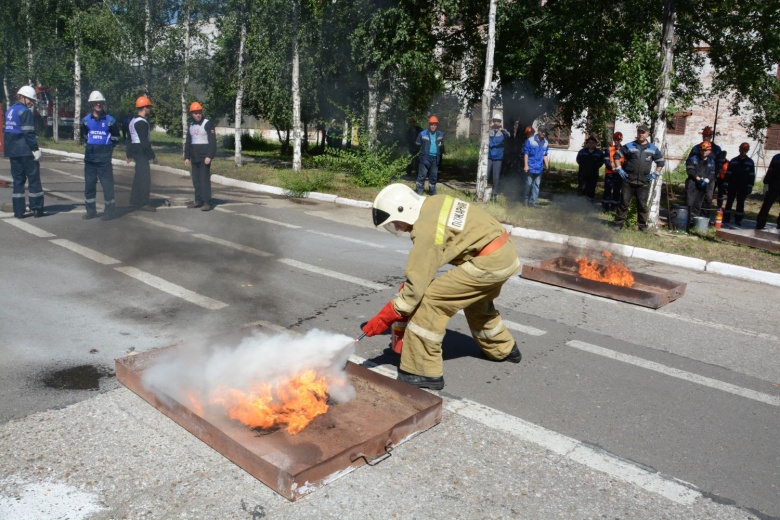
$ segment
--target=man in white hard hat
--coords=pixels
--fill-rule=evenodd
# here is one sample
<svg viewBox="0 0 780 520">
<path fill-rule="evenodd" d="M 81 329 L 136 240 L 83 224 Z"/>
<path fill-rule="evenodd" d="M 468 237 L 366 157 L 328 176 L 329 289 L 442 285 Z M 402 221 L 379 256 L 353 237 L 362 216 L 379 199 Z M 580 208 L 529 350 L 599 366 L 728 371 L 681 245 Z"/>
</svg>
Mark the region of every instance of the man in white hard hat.
<svg viewBox="0 0 780 520">
<path fill-rule="evenodd" d="M 365 324 L 363 331 L 370 337 L 385 332 L 393 322 L 411 316 L 405 334 L 397 379 L 421 388 L 440 389 L 444 387 L 442 349 L 442 342 L 449 319 L 460 310 L 464 311 L 473 337 L 487 358 L 494 361 L 520 363 L 521 353 L 493 303 L 504 283 L 521 269 L 516 249 L 504 227 L 481 207 L 447 195 L 421 196 L 404 184 L 390 184 L 378 194 L 373 205 L 373 223 L 399 235 L 409 231 L 413 243 L 405 270 L 406 279 L 398 296 L 386 304 L 382 310 Z M 454 267 L 436 278 L 437 270 L 448 263 Z"/>
<path fill-rule="evenodd" d="M 509 142 L 510 136 L 508 132 L 502 127 L 502 116 L 498 113 L 493 113 L 492 127 L 489 131 L 489 142 L 488 161 L 487 176 L 492 182 L 492 191 L 491 200 L 496 201 L 499 187 L 499 180 L 503 164 L 505 150 Z"/>
<path fill-rule="evenodd" d="M 105 99 L 101 92 L 93 90 L 88 99 L 93 111 L 81 120 L 81 134 L 86 143 L 85 156 L 85 201 L 86 213 L 82 218 L 86 220 L 94 219 L 97 215 L 96 206 L 96 187 L 98 180 L 103 188 L 105 207 L 101 220 L 106 221 L 114 218 L 115 212 L 114 180 L 112 162 L 113 149 L 119 140 L 119 128 L 115 118 L 105 112 Z"/>
<path fill-rule="evenodd" d="M 34 88 L 30 86 L 22 86 L 17 93 L 17 102 L 10 106 L 5 115 L 4 146 L 4 156 L 9 158 L 14 186 L 12 198 L 14 217 L 22 219 L 25 215 L 25 183 L 29 191 L 29 206 L 35 218 L 44 217 L 44 195 L 40 178 L 40 169 L 39 160 L 41 156 L 35 131 L 33 114 L 31 110 L 36 104 L 36 93 Z"/>
</svg>

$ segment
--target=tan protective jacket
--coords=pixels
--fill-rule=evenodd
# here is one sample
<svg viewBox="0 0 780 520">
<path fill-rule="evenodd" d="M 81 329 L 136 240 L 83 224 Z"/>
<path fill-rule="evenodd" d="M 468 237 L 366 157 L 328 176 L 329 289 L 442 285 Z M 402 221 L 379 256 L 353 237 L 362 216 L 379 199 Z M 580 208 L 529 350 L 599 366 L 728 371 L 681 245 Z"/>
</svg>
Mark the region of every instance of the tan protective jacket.
<svg viewBox="0 0 780 520">
<path fill-rule="evenodd" d="M 508 240 L 508 246 L 493 254 L 476 258 L 482 249 L 505 232 L 505 228 L 493 217 L 481 208 L 448 195 L 434 195 L 424 200 L 420 213 L 411 233 L 412 246 L 405 270 L 406 281 L 402 290 L 392 303 L 398 313 L 405 316 L 413 314 L 440 267 L 449 264 L 462 267 L 471 275 L 478 278 L 486 277 L 506 280 L 520 269 L 520 265 L 514 245 Z"/>
</svg>

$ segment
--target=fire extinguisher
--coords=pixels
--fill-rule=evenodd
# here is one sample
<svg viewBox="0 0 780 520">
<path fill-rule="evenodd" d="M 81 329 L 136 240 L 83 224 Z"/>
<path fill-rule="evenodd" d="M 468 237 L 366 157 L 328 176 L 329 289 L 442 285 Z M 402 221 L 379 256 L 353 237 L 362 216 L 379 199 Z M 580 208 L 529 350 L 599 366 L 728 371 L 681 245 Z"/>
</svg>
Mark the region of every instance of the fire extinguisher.
<svg viewBox="0 0 780 520">
<path fill-rule="evenodd" d="M 393 351 L 397 354 L 401 354 L 403 346 L 403 339 L 404 335 L 408 322 L 409 317 L 399 320 L 395 321 L 392 325 L 391 342 L 391 347 Z"/>
<path fill-rule="evenodd" d="M 718 208 L 716 215 L 715 223 L 714 225 L 715 229 L 721 229 L 723 218 L 723 210 L 722 208 Z"/>
</svg>

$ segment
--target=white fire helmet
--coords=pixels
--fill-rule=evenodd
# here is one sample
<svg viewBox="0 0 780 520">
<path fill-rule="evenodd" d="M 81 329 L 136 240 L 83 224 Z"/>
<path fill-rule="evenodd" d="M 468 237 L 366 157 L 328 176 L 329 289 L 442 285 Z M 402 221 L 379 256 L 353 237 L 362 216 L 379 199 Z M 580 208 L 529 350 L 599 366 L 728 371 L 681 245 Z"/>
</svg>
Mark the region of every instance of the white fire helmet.
<svg viewBox="0 0 780 520">
<path fill-rule="evenodd" d="M 421 206 L 426 199 L 404 184 L 396 183 L 385 187 L 375 198 L 372 211 L 373 222 L 376 227 L 382 226 L 389 231 L 395 234 L 400 234 L 395 230 L 394 222 L 402 222 L 413 226 L 419 216 Z"/>
<path fill-rule="evenodd" d="M 105 103 L 105 99 L 102 93 L 98 91 L 94 91 L 90 93 L 88 100 L 89 103 L 97 102 L 101 102 Z"/>
<path fill-rule="evenodd" d="M 17 93 L 18 97 L 20 95 L 34 101 L 36 100 L 36 96 L 35 89 L 30 86 L 22 86 Z"/>
</svg>

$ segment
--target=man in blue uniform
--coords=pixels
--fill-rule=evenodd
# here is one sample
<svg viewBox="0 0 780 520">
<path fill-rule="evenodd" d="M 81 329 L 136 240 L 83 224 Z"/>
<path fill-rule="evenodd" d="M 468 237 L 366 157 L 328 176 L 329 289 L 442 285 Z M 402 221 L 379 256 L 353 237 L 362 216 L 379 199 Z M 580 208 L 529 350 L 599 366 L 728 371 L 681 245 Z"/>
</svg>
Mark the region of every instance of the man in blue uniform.
<svg viewBox="0 0 780 520">
<path fill-rule="evenodd" d="M 502 116 L 498 113 L 494 113 L 492 121 L 492 128 L 489 132 L 488 171 L 488 177 L 492 182 L 492 191 L 491 200 L 496 202 L 499 186 L 499 182 L 503 164 L 505 151 L 510 139 L 509 133 L 502 127 Z"/>
<path fill-rule="evenodd" d="M 622 179 L 621 198 L 616 214 L 614 223 L 617 228 L 622 228 L 628 215 L 628 210 L 634 198 L 637 202 L 637 215 L 638 227 L 640 231 L 647 231 L 649 209 L 648 204 L 651 182 L 659 176 L 665 164 L 662 152 L 653 144 L 649 142 L 649 128 L 645 125 L 638 125 L 636 139 L 618 149 L 613 158 L 612 169 L 618 172 Z M 655 170 L 651 167 L 655 164 Z M 625 158 L 624 162 L 620 161 Z"/>
<path fill-rule="evenodd" d="M 438 129 L 439 121 L 436 116 L 431 116 L 428 121 L 430 129 L 421 131 L 417 136 L 416 144 L 419 148 L 419 162 L 418 175 L 416 183 L 416 192 L 421 195 L 423 194 L 426 177 L 428 178 L 429 191 L 430 195 L 436 195 L 436 184 L 438 180 L 438 174 L 440 161 L 444 151 L 443 138 L 443 133 Z"/>
<path fill-rule="evenodd" d="M 106 221 L 113 219 L 115 214 L 114 180 L 112 162 L 113 149 L 119 139 L 119 130 L 116 120 L 110 115 L 105 112 L 105 97 L 98 91 L 93 91 L 88 99 L 93 111 L 81 120 L 81 134 L 86 143 L 85 159 L 85 201 L 86 213 L 82 218 L 86 220 L 94 219 L 97 215 L 96 206 L 96 189 L 98 180 L 103 188 L 105 207 L 101 220 Z"/>
<path fill-rule="evenodd" d="M 541 176 L 544 171 L 549 171 L 549 144 L 546 138 L 546 130 L 543 128 L 539 128 L 539 132 L 535 135 L 532 127 L 526 128 L 526 140 L 524 146 L 524 164 L 525 180 L 522 198 L 526 205 L 536 207 L 540 190 Z"/>
<path fill-rule="evenodd" d="M 29 206 L 35 218 L 44 217 L 44 195 L 40 178 L 40 169 L 39 160 L 41 156 L 35 131 L 33 114 L 30 109 L 34 107 L 36 100 L 36 94 L 34 88 L 30 86 L 22 86 L 17 93 L 17 101 L 7 111 L 5 117 L 4 146 L 4 156 L 10 159 L 11 172 L 14 184 L 12 197 L 14 216 L 18 218 L 23 218 L 25 214 L 25 183 L 29 186 Z"/>
<path fill-rule="evenodd" d="M 215 129 L 212 122 L 204 118 L 201 104 L 197 102 L 192 102 L 189 109 L 194 121 L 190 125 L 185 141 L 184 160 L 186 166 L 191 166 L 191 173 L 195 196 L 193 202 L 188 204 L 188 208 L 199 208 L 203 211 L 210 211 L 213 207 L 211 200 L 211 194 L 210 165 L 216 153 L 216 144 Z"/>
</svg>

